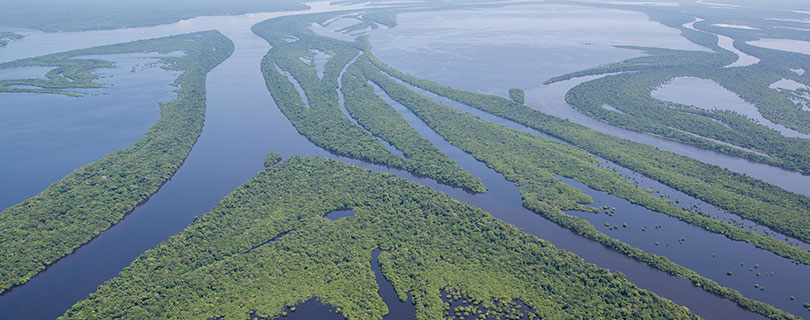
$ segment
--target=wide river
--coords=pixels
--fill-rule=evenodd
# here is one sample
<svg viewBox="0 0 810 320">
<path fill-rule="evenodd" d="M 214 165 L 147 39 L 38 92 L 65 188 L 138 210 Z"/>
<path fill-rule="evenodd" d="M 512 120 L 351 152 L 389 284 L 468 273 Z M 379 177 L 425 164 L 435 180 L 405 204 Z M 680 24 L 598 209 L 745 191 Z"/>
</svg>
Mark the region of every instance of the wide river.
<svg viewBox="0 0 810 320">
<path fill-rule="evenodd" d="M 420 133 L 463 166 L 481 178 L 491 192 L 481 195 L 474 195 L 407 173 L 333 155 L 315 146 L 297 132 L 275 106 L 259 69 L 260 61 L 269 49 L 269 44 L 249 31 L 252 25 L 268 18 L 304 12 L 288 12 L 218 17 L 203 17 L 155 27 L 53 34 L 20 30 L 29 36 L 0 50 L 0 62 L 74 49 L 212 29 L 219 30 L 236 44 L 235 53 L 208 75 L 208 103 L 204 130 L 183 166 L 151 199 L 109 230 L 30 280 L 0 297 L 0 313 L 3 319 L 53 319 L 112 277 L 139 255 L 189 225 L 193 219 L 211 209 L 223 197 L 263 168 L 263 158 L 269 152 L 279 152 L 285 158 L 296 155 L 313 155 L 337 159 L 380 171 L 389 172 L 425 185 L 488 211 L 496 217 L 579 255 L 589 262 L 626 274 L 630 281 L 687 307 L 702 317 L 710 319 L 757 319 L 762 317 L 741 309 L 732 303 L 693 286 L 686 280 L 673 277 L 581 237 L 538 216 L 522 207 L 518 188 L 467 154 L 449 144 L 400 106 L 395 106 Z M 447 11 L 444 17 L 416 13 L 400 16 L 399 27 L 370 34 L 375 52 L 383 61 L 412 74 L 460 88 L 504 95 L 509 87 L 526 88 L 529 103 L 542 110 L 540 104 L 560 107 L 562 95 L 531 95 L 543 90 L 542 81 L 552 76 L 638 55 L 638 52 L 610 47 L 616 44 L 643 44 L 700 50 L 672 30 L 647 20 L 645 16 L 634 12 L 594 10 L 582 7 L 541 6 L 478 12 L 468 22 L 494 23 L 501 19 L 512 19 L 518 13 L 550 16 L 563 13 L 572 14 L 584 21 L 593 15 L 593 37 L 570 37 L 566 32 L 582 34 L 573 24 L 546 31 L 555 33 L 554 37 L 530 40 L 531 34 L 513 41 L 558 43 L 547 47 L 536 45 L 522 55 L 499 57 L 494 48 L 511 44 L 485 42 L 508 30 L 493 30 L 494 34 L 483 35 L 475 30 L 449 34 L 457 42 L 445 41 L 452 48 L 412 39 L 408 36 L 440 35 L 440 31 L 459 29 L 458 17 L 470 13 Z M 55 180 L 54 172 L 29 187 L 29 191 L 0 198 L 3 208 L 23 200 Z M 636 30 L 618 43 L 600 43 L 605 34 L 594 31 L 620 20 L 626 22 L 613 27 L 622 30 Z M 705 276 L 744 292 L 749 282 L 722 280 L 728 261 L 717 268 L 698 271 Z M 431 17 L 445 18 L 456 26 L 436 25 L 433 33 L 409 29 L 430 22 Z M 748 162 L 746 166 L 730 167 L 734 170 L 755 176 L 764 166 Z M 797 292 L 796 308 L 791 304 L 768 301 L 797 314 L 806 292 Z M 762 251 L 758 263 L 764 266 L 769 260 L 782 267 L 784 260 Z M 316 2 L 310 12 L 347 9 Z M 723 161 L 712 161 L 718 154 L 697 149 L 705 158 L 695 157 L 721 166 Z M 2 184 L 7 188 L 27 178 L 19 175 Z M 477 33 L 481 41 L 478 47 L 465 46 L 463 40 L 473 41 Z M 694 227 L 693 236 L 686 235 L 687 241 L 704 237 L 704 233 Z M 41 145 L 46 137 L 31 135 L 33 145 Z M 785 180 L 810 181 L 787 172 Z M 779 177 L 771 176 L 772 182 L 790 190 L 789 183 L 778 184 Z M 165 81 L 161 80 L 154 90 L 165 93 Z M 392 44 L 412 41 L 407 50 Z M 615 203 L 611 198 L 595 197 L 600 202 Z M 656 140 L 644 141 L 665 149 Z M 526 28 L 537 29 L 543 27 L 535 23 Z M 628 212 L 641 209 L 626 205 Z M 680 263 L 694 268 L 685 258 Z M 619 237 L 631 243 L 634 237 Z M 28 114 L 34 121 L 38 114 Z M 604 127 L 613 134 L 615 128 Z M 788 300 L 780 296 L 775 300 Z"/>
</svg>

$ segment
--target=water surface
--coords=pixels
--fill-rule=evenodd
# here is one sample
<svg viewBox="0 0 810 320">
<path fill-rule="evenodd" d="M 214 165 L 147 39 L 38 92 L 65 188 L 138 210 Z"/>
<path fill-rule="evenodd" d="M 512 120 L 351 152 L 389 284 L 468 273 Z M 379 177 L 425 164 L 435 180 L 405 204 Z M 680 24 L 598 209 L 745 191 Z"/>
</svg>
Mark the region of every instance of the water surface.
<svg viewBox="0 0 810 320">
<path fill-rule="evenodd" d="M 99 69 L 93 71 L 105 87 L 100 89 L 68 89 L 85 95 L 81 97 L 70 97 L 56 94 L 0 93 L 3 104 L 0 108 L 0 155 L 0 175 L 4 180 L 0 187 L 0 211 L 34 195 L 80 166 L 96 160 L 106 154 L 134 144 L 160 116 L 159 102 L 168 102 L 176 97 L 176 87 L 171 85 L 179 73 L 165 70 L 144 54 L 117 54 L 97 57 L 115 62 L 115 69 Z M 50 67 L 25 68 L 25 73 L 15 73 L 15 79 L 36 77 L 35 72 L 47 72 Z"/>
<path fill-rule="evenodd" d="M 771 121 L 763 117 L 756 106 L 744 100 L 734 93 L 726 89 L 714 81 L 695 77 L 678 77 L 651 92 L 654 98 L 696 107 L 708 110 L 724 110 L 736 112 L 748 118 L 754 122 L 777 131 L 784 136 L 789 137 L 797 137 L 810 139 L 810 135 L 801 133 Z"/>
</svg>

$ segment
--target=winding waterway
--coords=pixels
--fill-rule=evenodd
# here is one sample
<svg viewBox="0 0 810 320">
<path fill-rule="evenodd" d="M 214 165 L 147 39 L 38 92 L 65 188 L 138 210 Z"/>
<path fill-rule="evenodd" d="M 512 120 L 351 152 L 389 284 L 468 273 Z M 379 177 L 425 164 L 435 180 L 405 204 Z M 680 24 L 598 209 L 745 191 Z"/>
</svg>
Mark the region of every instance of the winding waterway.
<svg viewBox="0 0 810 320">
<path fill-rule="evenodd" d="M 734 303 L 694 287 L 687 280 L 673 277 L 581 237 L 542 218 L 522 207 L 519 188 L 467 154 L 449 144 L 403 107 L 392 104 L 421 134 L 463 167 L 482 179 L 490 193 L 476 195 L 401 171 L 336 156 L 316 147 L 298 133 L 273 103 L 259 68 L 261 59 L 270 48 L 266 41 L 249 32 L 252 25 L 265 19 L 295 13 L 281 13 L 220 17 L 202 17 L 157 27 L 56 34 L 30 33 L 28 37 L 0 50 L 0 61 L 4 61 L 79 48 L 217 28 L 237 45 L 234 54 L 208 75 L 208 103 L 204 131 L 183 166 L 157 194 L 114 227 L 24 284 L 0 296 L 0 312 L 4 319 L 52 319 L 60 315 L 74 303 L 84 298 L 100 284 L 113 277 L 136 257 L 189 225 L 193 218 L 210 210 L 219 200 L 263 168 L 263 159 L 267 152 L 278 152 L 285 158 L 296 155 L 312 155 L 338 159 L 378 171 L 389 172 L 427 186 L 490 212 L 496 217 L 581 256 L 587 261 L 615 271 L 621 271 L 634 283 L 688 307 L 700 316 L 710 319 L 759 319 L 763 317 L 738 308 Z M 496 85 L 492 74 L 506 74 L 502 71 L 478 77 L 474 88 L 503 95 L 508 87 L 537 87 L 547 74 L 528 72 L 533 81 L 518 80 Z M 638 53 L 614 47 L 614 55 L 599 59 L 620 60 Z M 446 66 L 456 70 L 452 75 L 470 79 L 458 72 L 479 60 L 472 59 L 465 62 Z M 386 59 L 384 54 L 377 54 L 393 65 L 410 64 L 413 58 Z M 581 56 L 560 55 L 570 61 L 580 61 Z M 470 90 L 470 85 L 442 82 Z M 314 11 L 329 10 L 325 4 L 319 4 Z M 571 68 L 583 67 L 583 62 L 575 62 Z M 583 53 L 599 58 L 600 52 Z M 426 75 L 408 70 L 418 77 Z M 553 69 L 554 76 L 562 70 Z"/>
</svg>

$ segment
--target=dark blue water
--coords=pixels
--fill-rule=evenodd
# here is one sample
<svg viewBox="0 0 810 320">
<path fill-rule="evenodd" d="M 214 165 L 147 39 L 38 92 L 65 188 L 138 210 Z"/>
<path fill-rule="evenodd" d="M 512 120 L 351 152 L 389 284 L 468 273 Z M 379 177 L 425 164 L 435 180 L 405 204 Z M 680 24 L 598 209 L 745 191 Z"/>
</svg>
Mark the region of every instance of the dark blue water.
<svg viewBox="0 0 810 320">
<path fill-rule="evenodd" d="M 810 266 L 800 265 L 764 250 L 759 249 L 748 243 L 731 240 L 722 235 L 713 233 L 660 213 L 652 211 L 601 191 L 593 190 L 584 184 L 571 179 L 561 178 L 567 183 L 595 199 L 594 207 L 606 206 L 617 210 L 613 215 L 588 213 L 573 211 L 567 213 L 586 219 L 600 231 L 648 252 L 668 257 L 672 261 L 695 271 L 723 285 L 740 291 L 747 297 L 767 302 L 798 314 L 804 311 L 801 301 L 810 298 L 810 291 L 794 285 L 795 277 L 810 279 Z M 667 195 L 682 199 L 684 207 L 689 203 L 698 205 L 709 212 L 737 221 L 745 221 L 714 207 L 610 162 L 610 167 L 626 175 L 633 174 L 635 181 L 640 181 L 640 188 L 652 188 Z M 421 93 L 436 101 L 491 122 L 497 123 L 513 129 L 548 137 L 544 134 L 530 128 L 422 90 L 397 80 L 397 82 Z M 376 87 L 376 92 L 395 105 L 395 109 L 401 112 L 406 108 L 393 101 L 380 89 Z M 483 169 L 477 167 L 473 173 L 478 177 Z M 420 132 L 431 130 L 424 125 L 419 126 Z M 726 276 L 727 271 L 737 272 L 735 277 Z M 740 260 L 740 256 L 750 262 L 748 267 Z M 658 225 L 665 226 L 666 232 L 661 229 L 653 229 Z M 694 239 L 688 242 L 678 242 L 682 238 Z M 753 270 L 755 263 L 762 267 Z M 795 296 L 798 300 L 790 300 L 789 296 Z M 645 225 L 647 233 L 640 231 Z M 751 226 L 757 226 L 752 222 L 746 221 Z M 669 246 L 674 241 L 679 245 Z M 765 285 L 769 290 L 761 290 Z M 763 269 L 767 263 L 768 271 Z"/>
<path fill-rule="evenodd" d="M 176 88 L 170 85 L 177 76 L 177 72 L 169 72 L 158 67 L 144 68 L 147 63 L 155 61 L 144 57 L 159 55 L 121 54 L 99 57 L 115 62 L 118 68 L 96 70 L 101 79 L 97 80 L 107 86 L 102 89 L 75 90 L 86 95 L 78 98 L 52 94 L 0 93 L 0 155 L 0 176 L 3 182 L 0 186 L 0 211 L 34 195 L 80 166 L 96 160 L 105 154 L 133 145 L 160 116 L 159 102 L 167 102 L 176 97 Z M 14 79 L 35 77 L 34 70 L 43 73 L 49 68 L 14 68 L 28 70 L 22 74 L 15 72 L 6 75 Z"/>
<path fill-rule="evenodd" d="M 729 301 L 707 293 L 683 279 L 673 277 L 628 258 L 545 220 L 522 207 L 518 188 L 467 154 L 449 144 L 412 115 L 405 117 L 421 134 L 469 171 L 480 177 L 490 192 L 482 195 L 476 195 L 400 171 L 335 156 L 316 147 L 297 133 L 272 102 L 259 69 L 261 58 L 269 48 L 266 42 L 249 32 L 249 27 L 260 19 L 210 18 L 220 24 L 203 26 L 178 24 L 172 29 L 165 26 L 141 33 L 143 37 L 154 34 L 216 27 L 236 43 L 235 55 L 211 72 L 208 81 L 208 106 L 204 131 L 183 167 L 157 194 L 114 227 L 25 284 L 0 297 L 0 312 L 4 319 L 53 319 L 77 301 L 85 297 L 104 281 L 112 277 L 141 253 L 176 233 L 192 222 L 193 217 L 207 212 L 224 196 L 263 168 L 264 156 L 269 152 L 278 152 L 285 158 L 295 155 L 314 155 L 338 159 L 383 172 L 390 172 L 415 182 L 420 183 L 491 212 L 496 217 L 581 256 L 587 261 L 612 270 L 624 272 L 630 281 L 683 305 L 705 318 L 716 319 L 757 319 L 762 317 L 741 309 Z M 69 34 L 61 38 L 48 35 L 49 39 L 68 40 L 83 37 Z M 125 29 L 119 39 L 128 39 L 134 31 Z M 295 313 L 303 311 L 303 304 Z"/>
</svg>

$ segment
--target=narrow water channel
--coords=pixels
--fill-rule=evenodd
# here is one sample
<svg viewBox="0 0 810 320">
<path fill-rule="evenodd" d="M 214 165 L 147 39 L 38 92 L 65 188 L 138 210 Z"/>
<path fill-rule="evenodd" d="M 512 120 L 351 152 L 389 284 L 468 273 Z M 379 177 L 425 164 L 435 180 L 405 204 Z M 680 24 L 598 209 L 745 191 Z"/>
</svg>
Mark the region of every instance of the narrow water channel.
<svg viewBox="0 0 810 320">
<path fill-rule="evenodd" d="M 549 241 L 559 248 L 573 252 L 589 262 L 608 269 L 625 273 L 637 286 L 650 290 L 687 307 L 700 316 L 709 319 L 724 319 L 727 313 L 733 313 L 737 319 L 758 319 L 762 316 L 743 310 L 730 301 L 695 287 L 687 280 L 673 277 L 665 273 L 629 258 L 598 243 L 584 238 L 543 218 L 522 206 L 522 201 L 519 187 L 508 181 L 501 175 L 475 159 L 471 155 L 452 145 L 431 129 L 425 123 L 409 110 L 389 97 L 377 86 L 374 91 L 391 105 L 425 138 L 465 169 L 480 178 L 489 191 L 484 194 L 471 194 L 458 189 L 437 184 L 431 180 L 416 181 L 449 195 L 456 199 L 486 210 L 499 219 L 516 226 L 525 232 L 532 234 Z"/>
<path fill-rule="evenodd" d="M 15 288 L 0 296 L 0 313 L 3 319 L 53 319 L 59 316 L 73 304 L 86 297 L 105 281 L 115 276 L 136 257 L 191 224 L 194 218 L 210 210 L 221 199 L 264 168 L 263 159 L 268 152 L 276 151 L 286 158 L 295 155 L 309 155 L 330 157 L 330 154 L 314 146 L 298 134 L 275 106 L 266 87 L 260 69 L 260 61 L 270 48 L 267 42 L 250 32 L 250 27 L 263 19 L 261 15 L 256 17 L 225 17 L 203 27 L 218 29 L 235 43 L 235 52 L 229 59 L 209 73 L 207 81 L 207 105 L 205 126 L 202 134 L 181 168 L 155 195 L 120 222 L 71 254 L 58 261 L 23 285 Z"/>
<path fill-rule="evenodd" d="M 659 149 L 695 159 L 702 162 L 714 165 L 764 181 L 795 193 L 810 196 L 810 176 L 805 176 L 799 173 L 766 164 L 759 163 L 710 150 L 704 149 L 674 141 L 613 126 L 604 122 L 589 117 L 579 112 L 567 104 L 564 99 L 565 93 L 578 84 L 596 77 L 583 77 L 561 82 L 535 89 L 526 91 L 526 104 L 536 110 L 554 116 L 585 126 L 597 131 L 635 142 L 650 145 Z"/>
<path fill-rule="evenodd" d="M 269 49 L 269 44 L 249 31 L 256 19 L 235 20 L 231 18 L 205 28 L 217 28 L 236 44 L 234 55 L 210 73 L 208 79 L 208 104 L 204 131 L 185 163 L 173 178 L 146 203 L 118 224 L 72 254 L 59 261 L 27 283 L 0 296 L 0 313 L 3 319 L 54 319 L 74 303 L 85 297 L 104 281 L 113 277 L 136 257 L 176 233 L 192 222 L 193 218 L 208 211 L 223 197 L 263 168 L 263 159 L 267 152 L 278 152 L 285 158 L 295 155 L 311 155 L 338 159 L 379 171 L 388 172 L 430 187 L 490 212 L 496 217 L 581 256 L 587 261 L 612 270 L 622 272 L 639 287 L 646 288 L 687 307 L 706 319 L 762 319 L 759 315 L 741 309 L 731 302 L 692 286 L 687 280 L 673 277 L 581 237 L 542 218 L 522 207 L 519 188 L 467 154 L 452 146 L 431 130 L 412 115 L 406 118 L 421 134 L 463 167 L 482 179 L 490 193 L 475 195 L 402 171 L 335 156 L 315 146 L 297 132 L 273 103 L 259 68 L 261 59 Z"/>
</svg>

